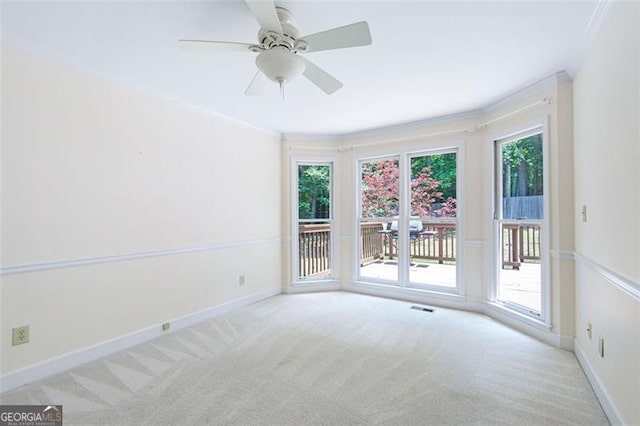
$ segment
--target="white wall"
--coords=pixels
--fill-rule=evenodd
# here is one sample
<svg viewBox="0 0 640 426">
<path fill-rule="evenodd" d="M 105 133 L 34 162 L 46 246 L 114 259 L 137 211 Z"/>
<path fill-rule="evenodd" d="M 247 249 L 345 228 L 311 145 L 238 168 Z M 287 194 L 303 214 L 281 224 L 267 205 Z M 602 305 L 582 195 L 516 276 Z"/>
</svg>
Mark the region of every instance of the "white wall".
<svg viewBox="0 0 640 426">
<path fill-rule="evenodd" d="M 2 270 L 2 374 L 7 372 L 251 294 L 281 288 L 281 153 L 279 136 L 235 123 L 178 103 L 149 95 L 101 78 L 82 74 L 64 66 L 49 64 L 15 51 L 2 51 Z M 31 343 L 11 347 L 11 328 L 30 324 Z M 89 263 L 83 266 L 46 269 L 52 262 L 80 259 Z M 13 267 L 27 264 L 46 267 L 41 271 L 11 274 Z M 131 255 L 132 259 L 98 264 L 102 256 Z M 166 256 L 139 258 L 147 251 L 170 251 Z M 177 248 L 208 248 L 198 252 L 170 253 Z M 245 286 L 238 286 L 238 274 L 247 275 Z"/>
<path fill-rule="evenodd" d="M 627 424 L 640 424 L 640 229 L 639 169 L 640 165 L 640 134 L 638 128 L 640 117 L 640 2 L 612 2 L 598 34 L 575 78 L 574 84 L 575 216 L 575 249 L 578 256 L 576 267 L 576 332 L 577 350 L 582 352 L 586 362 L 607 395 L 619 420 Z M 605 358 L 600 358 L 597 353 L 597 336 L 605 338 Z M 579 220 L 579 208 L 587 205 L 587 223 Z M 589 321 L 593 326 L 593 340 L 587 337 L 586 328 Z"/>
</svg>

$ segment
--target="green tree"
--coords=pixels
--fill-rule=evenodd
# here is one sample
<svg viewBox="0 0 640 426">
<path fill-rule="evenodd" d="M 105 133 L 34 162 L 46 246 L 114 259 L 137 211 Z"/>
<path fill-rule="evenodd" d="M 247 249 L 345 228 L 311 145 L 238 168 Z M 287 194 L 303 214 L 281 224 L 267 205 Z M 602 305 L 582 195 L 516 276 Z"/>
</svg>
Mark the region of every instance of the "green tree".
<svg viewBox="0 0 640 426">
<path fill-rule="evenodd" d="M 530 196 L 543 195 L 543 169 L 542 134 L 537 134 L 502 145 L 503 187 L 503 197 Z"/>
<path fill-rule="evenodd" d="M 300 219 L 325 219 L 329 218 L 330 206 L 330 166 L 326 165 L 300 165 L 298 168 L 298 213 Z"/>
<path fill-rule="evenodd" d="M 431 175 L 435 180 L 440 182 L 440 186 L 438 187 L 438 191 L 442 192 L 442 197 L 445 201 L 450 198 L 456 199 L 457 170 L 456 153 L 445 153 L 443 154 L 434 154 L 417 157 L 413 157 L 411 161 L 412 177 L 417 176 L 425 167 L 429 167 L 431 171 Z"/>
</svg>

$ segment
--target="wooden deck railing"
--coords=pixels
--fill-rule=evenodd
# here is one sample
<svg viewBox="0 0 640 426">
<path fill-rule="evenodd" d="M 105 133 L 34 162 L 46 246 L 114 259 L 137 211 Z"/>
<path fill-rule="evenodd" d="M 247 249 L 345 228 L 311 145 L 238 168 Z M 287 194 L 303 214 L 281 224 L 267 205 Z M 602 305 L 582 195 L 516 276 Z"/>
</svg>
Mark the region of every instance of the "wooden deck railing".
<svg viewBox="0 0 640 426">
<path fill-rule="evenodd" d="M 299 226 L 299 277 L 304 277 L 328 273 L 330 270 L 331 251 L 330 224 L 305 224 Z"/>
<path fill-rule="evenodd" d="M 423 222 L 423 233 L 410 241 L 410 258 L 435 261 L 441 264 L 455 261 L 457 256 L 456 222 Z M 299 226 L 299 277 L 305 277 L 322 274 L 329 272 L 331 265 L 330 224 L 305 224 Z M 519 268 L 521 263 L 527 260 L 540 260 L 540 225 L 531 223 L 519 224 L 503 224 L 503 267 Z M 397 240 L 392 233 L 380 233 L 387 227 L 386 223 L 367 222 L 361 224 L 361 255 L 360 264 L 363 266 L 386 257 L 390 259 L 397 257 Z"/>
<path fill-rule="evenodd" d="M 384 228 L 382 223 L 363 223 L 361 226 L 361 257 L 360 261 L 361 265 L 368 264 L 373 262 L 383 257 L 384 249 L 384 241 L 383 237 L 380 233 Z"/>
<path fill-rule="evenodd" d="M 456 261 L 456 223 L 437 223 L 423 222 L 423 230 L 421 234 L 410 239 L 410 258 L 433 260 L 441 264 L 445 261 Z M 385 256 L 392 258 L 397 257 L 397 238 L 392 234 L 385 234 Z"/>
<path fill-rule="evenodd" d="M 536 261 L 540 260 L 540 225 L 535 223 L 503 223 L 502 226 L 503 267 L 510 267 L 514 269 L 519 269 L 521 264 L 526 260 L 531 260 Z"/>
</svg>

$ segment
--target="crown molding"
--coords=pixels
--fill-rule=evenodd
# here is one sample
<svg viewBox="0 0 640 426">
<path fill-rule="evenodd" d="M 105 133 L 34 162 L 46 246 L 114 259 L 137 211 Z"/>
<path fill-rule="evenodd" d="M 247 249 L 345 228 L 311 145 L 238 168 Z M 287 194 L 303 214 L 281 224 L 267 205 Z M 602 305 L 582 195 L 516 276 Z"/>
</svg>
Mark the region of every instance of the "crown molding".
<svg viewBox="0 0 640 426">
<path fill-rule="evenodd" d="M 486 115 L 507 107 L 524 100 L 539 93 L 554 89 L 561 83 L 572 81 L 570 75 L 565 71 L 561 71 L 552 74 L 544 78 L 521 86 L 487 104 L 481 109 L 484 115 Z"/>
<path fill-rule="evenodd" d="M 585 27 L 581 44 L 576 50 L 574 56 L 571 61 L 567 71 L 572 77 L 576 75 L 596 37 L 604 20 L 610 9 L 611 0 L 600 0 L 595 3 L 593 12 L 588 22 Z"/>
</svg>

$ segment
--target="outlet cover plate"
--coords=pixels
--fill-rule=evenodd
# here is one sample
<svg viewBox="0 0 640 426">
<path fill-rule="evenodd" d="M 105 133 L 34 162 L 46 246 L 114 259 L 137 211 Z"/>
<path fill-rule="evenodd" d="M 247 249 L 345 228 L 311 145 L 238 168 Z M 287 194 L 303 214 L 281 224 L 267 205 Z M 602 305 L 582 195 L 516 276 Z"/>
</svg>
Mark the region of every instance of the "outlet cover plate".
<svg viewBox="0 0 640 426">
<path fill-rule="evenodd" d="M 18 327 L 12 329 L 12 345 L 14 346 L 27 343 L 29 342 L 29 325 Z"/>
</svg>

